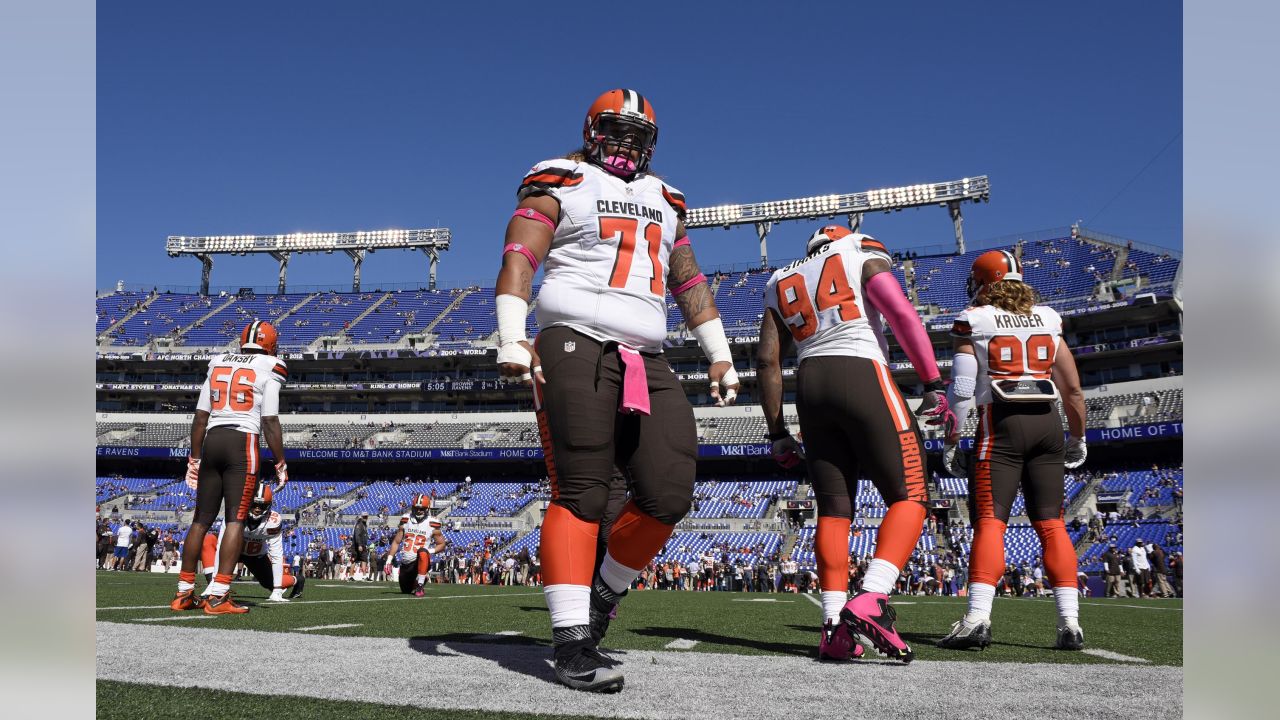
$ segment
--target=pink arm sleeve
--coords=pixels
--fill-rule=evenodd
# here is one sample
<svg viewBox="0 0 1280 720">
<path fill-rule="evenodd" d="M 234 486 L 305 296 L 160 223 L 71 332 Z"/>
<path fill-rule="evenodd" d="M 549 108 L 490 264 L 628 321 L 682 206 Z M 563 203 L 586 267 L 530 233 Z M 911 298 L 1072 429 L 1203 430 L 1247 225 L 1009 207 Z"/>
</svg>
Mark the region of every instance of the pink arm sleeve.
<svg viewBox="0 0 1280 720">
<path fill-rule="evenodd" d="M 891 272 L 882 272 L 875 275 L 864 284 L 865 296 L 885 318 L 912 363 L 921 381 L 927 383 L 940 378 L 931 343 L 917 313 L 903 292 L 901 287 Z"/>
</svg>

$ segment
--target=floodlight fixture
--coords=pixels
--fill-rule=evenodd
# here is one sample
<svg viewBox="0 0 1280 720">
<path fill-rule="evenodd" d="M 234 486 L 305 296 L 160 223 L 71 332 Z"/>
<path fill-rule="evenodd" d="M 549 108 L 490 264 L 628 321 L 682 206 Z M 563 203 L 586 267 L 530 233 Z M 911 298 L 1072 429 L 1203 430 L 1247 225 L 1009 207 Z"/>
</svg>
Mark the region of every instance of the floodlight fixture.
<svg viewBox="0 0 1280 720">
<path fill-rule="evenodd" d="M 447 228 L 391 229 L 343 232 L 302 232 L 266 235 L 170 236 L 166 242 L 166 252 L 171 257 L 190 255 L 202 261 L 201 294 L 207 294 L 213 261 L 212 256 L 216 254 L 247 256 L 252 253 L 268 254 L 280 263 L 278 292 L 284 293 L 288 259 L 292 253 L 331 253 L 335 250 L 344 252 L 353 259 L 353 291 L 359 292 L 361 264 L 365 254 L 380 249 L 416 250 L 424 252 L 429 257 L 429 287 L 435 289 L 440 251 L 449 250 L 452 232 Z"/>
<path fill-rule="evenodd" d="M 713 206 L 688 210 L 685 220 L 685 228 L 727 227 L 746 224 L 755 225 L 760 238 L 762 263 L 767 264 L 766 237 L 773 223 L 792 220 L 807 220 L 848 214 L 850 226 L 856 230 L 860 226 L 863 213 L 878 211 L 888 213 L 909 208 L 936 205 L 948 208 L 954 224 L 958 252 L 964 253 L 962 223 L 959 208 L 961 202 L 988 202 L 990 193 L 989 178 L 983 175 L 948 181 L 869 190 L 860 193 L 826 195 L 756 203 Z"/>
</svg>

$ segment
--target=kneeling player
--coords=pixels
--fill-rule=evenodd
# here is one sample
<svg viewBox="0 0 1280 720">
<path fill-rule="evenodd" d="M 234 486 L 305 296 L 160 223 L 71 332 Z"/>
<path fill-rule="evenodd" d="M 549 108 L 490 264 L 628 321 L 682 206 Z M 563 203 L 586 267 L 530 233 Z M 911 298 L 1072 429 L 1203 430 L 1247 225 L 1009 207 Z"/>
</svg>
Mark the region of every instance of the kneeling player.
<svg viewBox="0 0 1280 720">
<path fill-rule="evenodd" d="M 425 494 L 417 494 L 409 512 L 403 516 L 391 543 L 388 563 L 383 572 L 390 576 L 392 561 L 398 560 L 400 568 L 399 581 L 401 592 L 407 594 L 411 593 L 416 597 L 424 597 L 424 586 L 430 565 L 430 558 L 444 549 L 446 542 L 441 530 L 441 522 L 430 513 L 431 497 Z M 434 543 L 431 548 L 427 547 L 429 543 Z"/>
<path fill-rule="evenodd" d="M 279 514 L 271 510 L 273 495 L 271 488 L 264 483 L 258 483 L 245 522 L 243 548 L 239 560 L 265 589 L 273 591 L 267 600 L 277 602 L 286 602 L 301 595 L 304 584 L 304 578 L 287 573 L 283 560 L 282 522 Z M 221 551 L 223 533 L 219 532 L 214 557 L 205 557 L 204 562 L 207 567 L 217 567 L 217 556 Z M 290 590 L 288 597 L 283 596 L 286 589 Z"/>
</svg>

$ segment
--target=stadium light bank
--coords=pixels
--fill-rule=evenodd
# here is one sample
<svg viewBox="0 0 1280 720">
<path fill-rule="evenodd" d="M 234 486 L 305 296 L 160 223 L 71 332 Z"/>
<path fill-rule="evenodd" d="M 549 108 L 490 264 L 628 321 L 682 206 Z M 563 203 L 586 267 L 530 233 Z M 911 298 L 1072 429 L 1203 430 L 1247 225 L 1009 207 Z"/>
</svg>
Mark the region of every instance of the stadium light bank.
<svg viewBox="0 0 1280 720">
<path fill-rule="evenodd" d="M 189 254 L 202 262 L 201 294 L 208 294 L 208 290 L 214 255 L 247 255 L 251 253 L 268 254 L 279 262 L 278 293 L 285 294 L 287 266 L 292 253 L 331 253 L 336 250 L 346 253 L 353 261 L 353 292 L 359 292 L 361 267 L 365 255 L 380 250 L 422 250 L 429 259 L 429 287 L 435 290 L 440 253 L 450 248 L 451 232 L 448 228 L 394 229 L 372 231 L 295 233 L 272 235 L 168 236 L 165 250 L 171 258 Z"/>
<path fill-rule="evenodd" d="M 855 232 L 860 229 L 863 213 L 900 211 L 907 208 L 935 205 L 947 208 L 953 221 L 957 252 L 964 254 L 963 221 L 960 207 L 962 202 L 989 202 L 989 178 L 983 175 L 948 181 L 870 190 L 858 193 L 818 196 L 747 204 L 727 205 L 689 209 L 685 221 L 686 228 L 706 228 L 750 224 L 755 226 L 760 242 L 761 264 L 767 266 L 767 235 L 775 222 L 847 215 L 849 226 Z"/>
</svg>

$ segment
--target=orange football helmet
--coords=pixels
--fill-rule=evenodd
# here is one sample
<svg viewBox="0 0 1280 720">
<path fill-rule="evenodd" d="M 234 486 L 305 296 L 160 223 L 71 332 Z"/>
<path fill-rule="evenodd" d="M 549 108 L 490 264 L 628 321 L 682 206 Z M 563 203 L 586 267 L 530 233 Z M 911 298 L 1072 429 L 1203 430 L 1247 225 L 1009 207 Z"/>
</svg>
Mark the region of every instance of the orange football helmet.
<svg viewBox="0 0 1280 720">
<path fill-rule="evenodd" d="M 806 248 L 806 255 L 811 254 L 821 246 L 848 236 L 853 232 L 843 226 L 835 225 L 827 225 L 814 232 L 807 241 Z"/>
<path fill-rule="evenodd" d="M 250 520 L 257 522 L 264 518 L 270 512 L 273 500 L 273 492 L 270 486 L 264 482 L 259 482 L 249 506 L 248 516 Z"/>
<path fill-rule="evenodd" d="M 426 518 L 432 505 L 431 497 L 427 494 L 416 494 L 410 510 L 410 514 L 413 519 L 420 522 Z"/>
<path fill-rule="evenodd" d="M 241 334 L 240 345 L 242 350 L 250 349 L 263 351 L 267 355 L 276 355 L 278 340 L 278 332 L 268 321 L 255 320 L 244 328 Z"/>
<path fill-rule="evenodd" d="M 647 170 L 658 138 L 658 127 L 652 104 L 638 92 L 626 89 L 613 89 L 597 97 L 588 110 L 583 127 L 584 153 L 588 160 L 613 174 L 629 178 Z M 634 161 L 622 155 L 605 156 L 605 145 L 638 152 L 639 159 Z"/>
<path fill-rule="evenodd" d="M 1023 267 L 1021 262 L 1012 252 L 1004 250 L 992 250 L 981 254 L 973 262 L 967 284 L 967 290 L 971 299 L 986 286 L 1004 280 L 1023 281 Z"/>
</svg>

